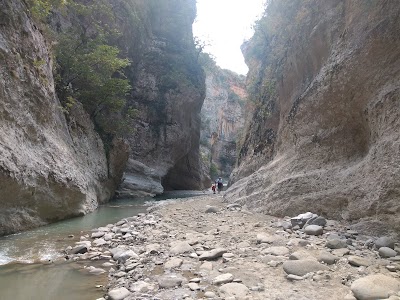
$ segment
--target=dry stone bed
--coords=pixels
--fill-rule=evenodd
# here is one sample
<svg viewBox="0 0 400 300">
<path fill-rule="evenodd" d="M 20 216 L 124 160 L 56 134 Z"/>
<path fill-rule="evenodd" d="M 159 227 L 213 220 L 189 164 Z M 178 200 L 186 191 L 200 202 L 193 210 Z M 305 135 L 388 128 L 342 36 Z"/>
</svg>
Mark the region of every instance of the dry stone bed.
<svg viewBox="0 0 400 300">
<path fill-rule="evenodd" d="M 87 266 L 87 271 L 93 274 L 109 273 L 109 283 L 103 299 L 187 299 L 261 299 L 265 300 L 308 299 L 353 299 L 364 300 L 381 299 L 400 300 L 400 250 L 390 237 L 373 237 L 363 236 L 341 224 L 310 213 L 282 219 L 250 212 L 236 204 L 227 205 L 219 195 L 206 195 L 189 199 L 173 201 L 152 208 L 149 213 L 125 219 L 117 223 L 98 228 L 89 235 L 82 236 L 80 242 L 66 250 L 68 259 L 93 261 L 99 267 Z"/>
</svg>

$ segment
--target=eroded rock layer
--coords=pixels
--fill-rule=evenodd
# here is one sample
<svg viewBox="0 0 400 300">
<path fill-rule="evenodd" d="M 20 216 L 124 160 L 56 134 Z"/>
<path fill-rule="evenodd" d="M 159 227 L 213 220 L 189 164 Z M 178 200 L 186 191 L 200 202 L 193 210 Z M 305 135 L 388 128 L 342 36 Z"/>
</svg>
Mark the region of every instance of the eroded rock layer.
<svg viewBox="0 0 400 300">
<path fill-rule="evenodd" d="M 283 216 L 310 211 L 330 217 L 358 222 L 355 226 L 370 231 L 400 230 L 400 194 L 400 112 L 399 108 L 400 90 L 400 4 L 395 1 L 319 1 L 311 0 L 297 3 L 290 1 L 271 1 L 267 15 L 260 21 L 255 35 L 243 48 L 250 70 L 248 82 L 255 105 L 240 154 L 240 165 L 235 171 L 231 179 L 236 183 L 227 192 L 226 199 L 244 203 L 257 210 Z"/>
</svg>

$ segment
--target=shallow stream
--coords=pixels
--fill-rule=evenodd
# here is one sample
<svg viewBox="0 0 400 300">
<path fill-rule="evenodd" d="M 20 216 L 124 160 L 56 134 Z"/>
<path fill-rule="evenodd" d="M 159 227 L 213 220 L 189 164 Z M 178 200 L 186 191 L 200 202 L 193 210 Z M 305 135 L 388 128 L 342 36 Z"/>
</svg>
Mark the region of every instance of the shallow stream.
<svg viewBox="0 0 400 300">
<path fill-rule="evenodd" d="M 156 198 L 130 199 L 117 200 L 101 206 L 94 212 L 87 215 L 59 222 L 21 233 L 0 238 L 0 299 L 25 300 L 45 300 L 50 299 L 67 300 L 87 300 L 100 298 L 104 293 L 101 286 L 105 285 L 107 281 L 107 274 L 97 276 L 89 274 L 84 268 L 87 262 L 66 262 L 61 259 L 63 249 L 79 240 L 80 236 L 94 228 L 117 222 L 123 218 L 133 216 L 143 212 L 155 201 L 173 198 L 183 198 L 203 194 L 203 192 L 189 191 L 170 192 Z M 45 260 L 54 260 L 56 263 L 44 264 Z M 96 266 L 91 261 L 90 264 Z"/>
</svg>

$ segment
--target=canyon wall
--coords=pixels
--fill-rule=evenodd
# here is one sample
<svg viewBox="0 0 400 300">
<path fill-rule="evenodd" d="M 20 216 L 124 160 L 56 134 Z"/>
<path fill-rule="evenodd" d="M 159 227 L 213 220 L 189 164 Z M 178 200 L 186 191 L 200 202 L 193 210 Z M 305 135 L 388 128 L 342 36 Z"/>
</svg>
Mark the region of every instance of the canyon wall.
<svg viewBox="0 0 400 300">
<path fill-rule="evenodd" d="M 120 44 L 122 49 L 127 49 L 127 56 L 132 62 L 127 74 L 133 88 L 132 92 L 128 97 L 128 104 L 137 109 L 138 113 L 131 133 L 127 138 L 131 148 L 130 156 L 122 185 L 118 192 L 121 197 L 161 194 L 164 189 L 201 189 L 204 181 L 201 170 L 199 157 L 200 111 L 205 95 L 204 73 L 197 60 L 198 52 L 193 42 L 192 25 L 196 15 L 196 1 L 179 0 L 153 1 L 134 1 L 128 2 L 118 1 L 125 6 L 115 9 L 122 16 L 124 11 L 132 11 L 136 18 L 136 22 L 145 26 L 134 26 L 133 21 L 124 21 L 118 26 L 124 30 Z"/>
<path fill-rule="evenodd" d="M 201 142 L 201 151 L 202 159 L 208 167 L 208 172 L 213 181 L 221 175 L 226 183 L 236 163 L 237 143 L 244 125 L 244 111 L 246 104 L 245 77 L 230 71 L 221 69 L 216 65 L 206 71 L 206 97 L 201 112 L 202 119 Z"/>
<path fill-rule="evenodd" d="M 400 4 L 396 1 L 351 1 L 343 0 L 323 1 L 311 0 L 297 1 L 271 1 L 264 16 L 256 25 L 256 32 L 252 39 L 242 46 L 250 70 L 247 80 L 250 97 L 255 107 L 249 114 L 245 137 L 239 155 L 239 166 L 230 177 L 234 183 L 225 196 L 225 200 L 240 202 L 253 209 L 280 216 L 291 216 L 310 211 L 332 218 L 350 221 L 355 229 L 372 233 L 386 234 L 391 230 L 400 233 L 400 105 Z"/>
<path fill-rule="evenodd" d="M 78 104 L 70 112 L 70 122 L 66 121 L 59 102 L 55 93 L 52 69 L 53 61 L 49 45 L 42 33 L 29 16 L 25 5 L 20 1 L 0 1 L 0 8 L 0 145 L 0 236 L 66 218 L 84 214 L 95 209 L 98 205 L 111 197 L 123 172 L 117 165 L 126 158 L 128 151 L 116 140 L 114 150 L 110 150 L 110 156 L 115 158 L 111 167 L 113 174 L 109 174 L 108 164 L 101 139 L 95 131 L 89 117 Z"/>
<path fill-rule="evenodd" d="M 77 21 L 67 14 L 68 10 L 54 11 L 47 17 L 49 27 L 33 17 L 25 2 L 16 1 L 0 1 L 0 154 L 0 235 L 8 234 L 92 211 L 113 196 L 117 187 L 120 196 L 154 195 L 160 193 L 166 188 L 202 188 L 202 179 L 199 159 L 200 111 L 204 95 L 204 74 L 197 62 L 197 51 L 193 42 L 191 26 L 196 14 L 195 1 L 171 0 L 162 1 L 124 0 L 112 2 L 112 9 L 119 35 L 113 42 L 121 50 L 120 55 L 129 59 L 131 63 L 125 72 L 132 88 L 126 102 L 137 110 L 137 115 L 125 139 L 117 138 L 106 140 L 98 134 L 92 119 L 79 102 L 68 108 L 61 104 L 55 90 L 54 68 L 54 48 L 57 43 L 57 35 Z M 110 116 L 109 123 L 122 121 Z"/>
</svg>

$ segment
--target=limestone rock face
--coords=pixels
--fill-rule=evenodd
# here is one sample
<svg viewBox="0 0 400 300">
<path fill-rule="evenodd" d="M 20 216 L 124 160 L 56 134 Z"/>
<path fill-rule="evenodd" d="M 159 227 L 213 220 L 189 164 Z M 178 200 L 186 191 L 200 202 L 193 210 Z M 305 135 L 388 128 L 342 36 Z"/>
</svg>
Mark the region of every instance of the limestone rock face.
<svg viewBox="0 0 400 300">
<path fill-rule="evenodd" d="M 244 111 L 246 104 L 245 77 L 224 69 L 215 66 L 215 67 L 206 71 L 206 97 L 201 112 L 202 119 L 201 142 L 201 149 L 202 159 L 206 161 L 209 170 L 212 163 L 217 174 L 210 174 L 212 178 L 220 176 L 228 179 L 236 163 L 236 147 L 239 136 L 244 124 Z"/>
<path fill-rule="evenodd" d="M 359 222 L 358 230 L 381 233 L 391 228 L 399 231 L 400 195 L 400 112 L 398 102 L 400 98 L 400 40 L 398 36 L 400 21 L 398 17 L 400 6 L 397 1 L 373 2 L 335 0 L 331 1 L 310 0 L 304 5 L 299 5 L 292 1 L 272 1 L 269 6 L 270 12 L 260 23 L 268 22 L 268 18 L 275 17 L 279 24 L 264 35 L 259 31 L 243 48 L 250 70 L 248 80 L 249 87 L 253 89 L 252 96 L 259 103 L 258 108 L 252 112 L 239 157 L 239 165 L 230 179 L 235 182 L 226 195 L 226 200 L 245 203 L 251 208 L 276 215 L 295 215 L 309 210 L 327 217 Z"/>
<path fill-rule="evenodd" d="M 197 61 L 197 52 L 193 43 L 192 24 L 196 15 L 196 0 L 168 1 L 135 1 L 130 3 L 129 9 L 135 12 L 135 17 L 146 27 L 136 25 L 128 18 L 123 18 L 125 9 L 116 10 L 122 20 L 119 26 L 123 31 L 120 48 L 128 50 L 127 54 L 132 63 L 127 73 L 133 90 L 128 100 L 128 104 L 139 111 L 132 133 L 128 138 L 131 150 L 124 181 L 119 192 L 123 196 L 134 196 L 141 193 L 148 194 L 160 194 L 165 189 L 202 189 L 202 181 L 199 154 L 200 122 L 200 111 L 205 96 L 204 73 Z"/>
<path fill-rule="evenodd" d="M 84 214 L 95 209 L 99 204 L 110 198 L 122 172 L 118 165 L 123 164 L 123 148 L 111 150 L 119 154 L 111 161 L 112 173 L 108 174 L 108 164 L 102 141 L 95 132 L 89 117 L 78 104 L 71 110 L 68 123 L 60 108 L 61 106 L 55 94 L 52 71 L 53 63 L 48 44 L 44 37 L 27 13 L 27 8 L 22 1 L 1 1 L 0 6 L 0 154 L 0 235 L 8 234 L 28 228 L 65 218 Z"/>
</svg>

